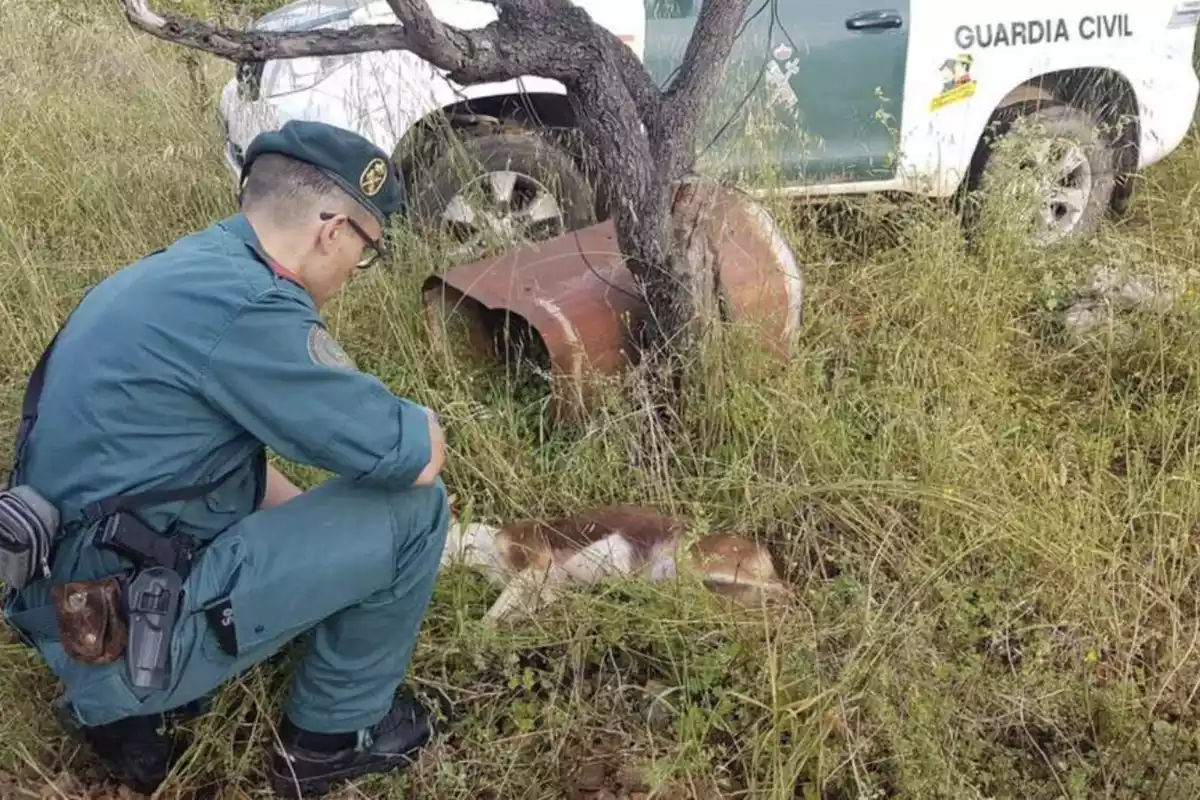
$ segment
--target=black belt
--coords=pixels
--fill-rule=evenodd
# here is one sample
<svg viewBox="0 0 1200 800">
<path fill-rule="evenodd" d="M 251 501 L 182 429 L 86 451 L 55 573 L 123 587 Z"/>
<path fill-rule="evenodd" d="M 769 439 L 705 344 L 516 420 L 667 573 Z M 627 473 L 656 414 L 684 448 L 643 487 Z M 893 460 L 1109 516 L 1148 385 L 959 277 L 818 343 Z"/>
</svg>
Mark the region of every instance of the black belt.
<svg viewBox="0 0 1200 800">
<path fill-rule="evenodd" d="M 101 518 L 105 524 L 96 534 L 94 546 L 111 551 L 132 562 L 134 572 L 158 565 L 174 570 L 183 582 L 187 580 L 202 545 L 194 538 L 182 533 L 160 534 L 143 525 L 132 515 L 110 516 L 116 512 L 109 510 Z M 6 619 L 16 635 L 24 644 L 33 647 L 35 638 L 47 641 L 58 641 L 59 629 L 54 603 L 48 603 L 37 607 L 11 613 Z M 205 494 L 220 482 L 215 481 L 198 487 L 189 487 L 185 490 L 167 490 L 124 497 L 125 503 L 119 510 L 126 511 L 130 507 L 129 500 L 154 495 L 156 500 L 163 495 L 177 495 L 181 492 L 193 493 L 203 488 Z M 115 504 L 98 503 L 88 507 L 93 510 L 112 509 Z M 90 519 L 90 514 L 85 512 L 84 519 Z"/>
</svg>

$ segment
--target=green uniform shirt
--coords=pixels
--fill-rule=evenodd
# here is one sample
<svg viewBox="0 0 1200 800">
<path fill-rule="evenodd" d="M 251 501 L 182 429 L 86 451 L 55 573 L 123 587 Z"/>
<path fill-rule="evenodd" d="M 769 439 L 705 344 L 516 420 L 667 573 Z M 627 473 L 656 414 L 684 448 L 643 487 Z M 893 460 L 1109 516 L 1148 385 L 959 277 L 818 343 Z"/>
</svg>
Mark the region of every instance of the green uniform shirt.
<svg viewBox="0 0 1200 800">
<path fill-rule="evenodd" d="M 38 419 L 28 444 L 23 478 L 72 520 L 84 505 L 112 495 L 204 483 L 229 473 L 229 479 L 206 498 L 138 511 L 146 522 L 161 530 L 177 518 L 180 530 L 206 541 L 256 509 L 264 490 L 266 446 L 285 458 L 365 482 L 399 489 L 409 487 L 431 458 L 425 409 L 392 394 L 376 377 L 357 371 L 327 332 L 309 294 L 292 276 L 266 258 L 247 220 L 238 213 L 110 276 L 86 295 L 61 334 L 48 363 Z M 97 577 L 122 569 L 115 555 L 84 547 L 78 536 L 55 560 L 54 581 Z"/>
</svg>

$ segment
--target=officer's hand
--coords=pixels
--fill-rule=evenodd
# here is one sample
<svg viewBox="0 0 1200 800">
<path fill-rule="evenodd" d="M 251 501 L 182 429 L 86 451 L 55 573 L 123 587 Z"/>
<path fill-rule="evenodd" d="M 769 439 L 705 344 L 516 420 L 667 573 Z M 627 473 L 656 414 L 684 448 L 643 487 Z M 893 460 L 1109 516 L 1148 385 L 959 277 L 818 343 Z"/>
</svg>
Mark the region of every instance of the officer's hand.
<svg viewBox="0 0 1200 800">
<path fill-rule="evenodd" d="M 445 452 L 444 436 L 435 414 L 427 408 L 426 411 L 429 427 L 429 435 L 431 447 L 431 460 L 417 478 L 414 485 L 419 486 L 431 485 L 439 474 L 444 464 Z"/>
</svg>

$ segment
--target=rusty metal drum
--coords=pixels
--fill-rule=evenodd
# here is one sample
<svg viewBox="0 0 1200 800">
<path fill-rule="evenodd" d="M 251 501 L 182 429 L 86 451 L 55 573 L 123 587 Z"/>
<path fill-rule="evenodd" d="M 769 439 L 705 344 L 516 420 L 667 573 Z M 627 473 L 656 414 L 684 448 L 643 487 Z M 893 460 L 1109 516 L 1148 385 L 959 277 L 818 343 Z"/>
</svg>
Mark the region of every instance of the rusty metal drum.
<svg viewBox="0 0 1200 800">
<path fill-rule="evenodd" d="M 550 413 L 555 421 L 585 413 L 596 392 L 589 378 L 617 376 L 638 362 L 634 332 L 647 311 L 620 252 L 611 220 L 545 241 L 531 243 L 492 258 L 458 266 L 427 279 L 422 287 L 430 335 L 440 338 L 451 320 L 464 323 L 470 349 L 485 359 L 506 358 L 500 331 L 515 322 L 544 354 L 550 377 Z M 717 266 L 714 284 L 732 321 L 754 323 L 769 350 L 782 359 L 790 357 L 799 335 L 803 317 L 804 282 L 793 252 L 772 216 L 757 202 L 736 190 L 717 189 L 705 218 L 706 236 Z M 684 182 L 676 195 L 682 199 L 695 186 Z"/>
</svg>

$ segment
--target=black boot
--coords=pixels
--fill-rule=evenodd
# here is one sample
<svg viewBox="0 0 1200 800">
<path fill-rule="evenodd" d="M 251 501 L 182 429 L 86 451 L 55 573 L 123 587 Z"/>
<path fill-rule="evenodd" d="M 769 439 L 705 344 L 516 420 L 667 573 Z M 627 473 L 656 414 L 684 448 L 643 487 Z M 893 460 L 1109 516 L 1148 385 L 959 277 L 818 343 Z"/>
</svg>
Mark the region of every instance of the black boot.
<svg viewBox="0 0 1200 800">
<path fill-rule="evenodd" d="M 127 788 L 146 795 L 152 794 L 165 779 L 188 746 L 188 742 L 173 729 L 174 724 L 193 718 L 206 710 L 205 700 L 200 700 L 164 714 L 129 717 L 108 724 L 79 728 L 69 724 L 68 729 L 90 747 L 108 773 Z"/>
<path fill-rule="evenodd" d="M 326 794 L 344 781 L 372 774 L 388 774 L 407 767 L 416 759 L 417 753 L 441 727 L 441 722 L 409 692 L 396 697 L 386 717 L 362 735 L 355 733 L 333 735 L 315 734 L 300 730 L 286 721 L 281 732 L 282 750 L 276 745 L 272 761 L 272 787 L 277 794 L 289 798 L 314 797 Z M 447 704 L 443 703 L 441 710 L 448 716 Z"/>
<path fill-rule="evenodd" d="M 147 795 L 152 794 L 166 777 L 177 756 L 178 742 L 163 729 L 163 719 L 160 714 L 122 719 L 109 724 L 81 729 L 82 736 L 110 775 L 128 788 Z"/>
</svg>

